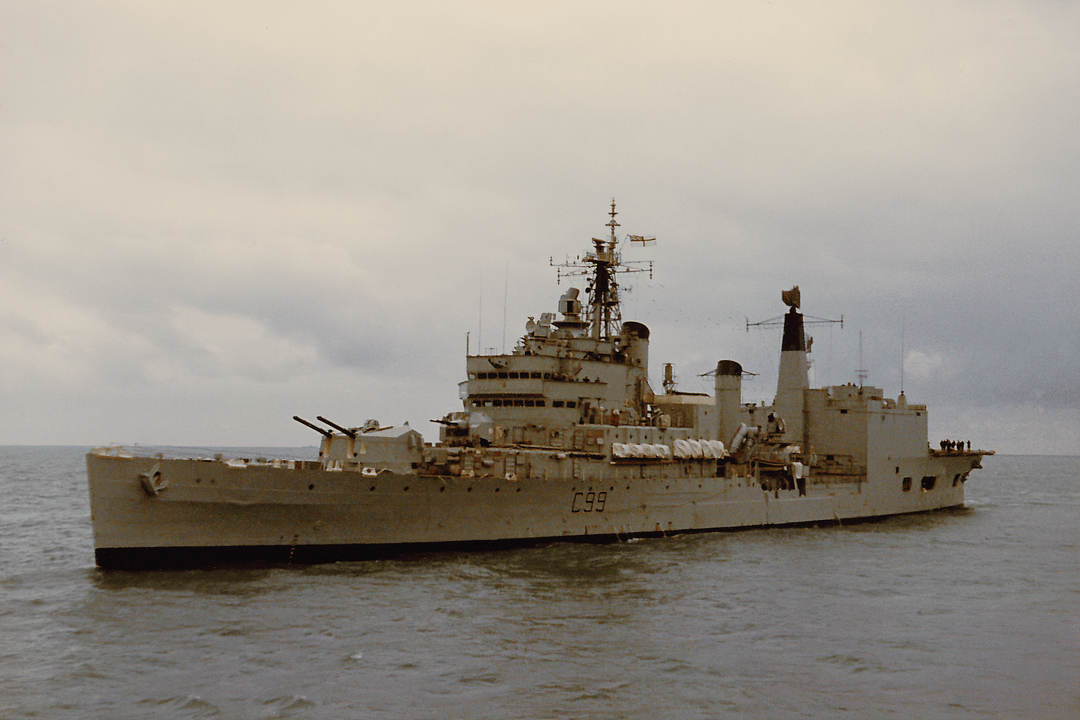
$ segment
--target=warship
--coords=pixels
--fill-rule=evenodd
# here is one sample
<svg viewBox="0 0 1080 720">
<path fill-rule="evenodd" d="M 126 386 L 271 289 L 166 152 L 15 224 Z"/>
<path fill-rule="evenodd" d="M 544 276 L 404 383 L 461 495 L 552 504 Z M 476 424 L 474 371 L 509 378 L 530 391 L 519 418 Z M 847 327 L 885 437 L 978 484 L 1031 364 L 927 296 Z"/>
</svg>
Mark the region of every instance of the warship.
<svg viewBox="0 0 1080 720">
<path fill-rule="evenodd" d="M 962 506 L 967 476 L 989 452 L 946 441 L 930 448 L 926 406 L 884 397 L 882 389 L 857 383 L 813 389 L 808 383 L 808 340 L 798 287 L 780 294 L 785 306 L 777 388 L 772 404 L 743 402 L 741 364 L 727 358 L 716 363 L 714 395 L 677 391 L 668 364 L 660 393 L 649 383 L 649 327 L 639 322 L 622 320 L 620 274 L 652 271 L 652 263 L 623 261 L 621 245 L 654 239 L 630 235 L 619 241 L 614 201 L 606 238 L 593 238 L 591 251 L 553 267 L 588 281 L 585 293 L 572 286 L 559 297 L 557 311 L 530 318 L 512 353 L 466 355 L 466 379 L 458 386 L 463 408 L 438 419 L 439 441 L 430 443 L 409 424 L 385 428 L 373 419 L 352 427 L 318 416 L 315 422 L 293 417 L 322 436 L 317 460 L 178 456 L 112 447 L 94 449 L 86 456 L 96 562 L 102 568 L 148 568 L 235 563 L 307 563 L 370 558 L 435 549 L 466 549 L 559 541 L 619 541 L 632 538 L 755 527 L 830 524 Z"/>
</svg>

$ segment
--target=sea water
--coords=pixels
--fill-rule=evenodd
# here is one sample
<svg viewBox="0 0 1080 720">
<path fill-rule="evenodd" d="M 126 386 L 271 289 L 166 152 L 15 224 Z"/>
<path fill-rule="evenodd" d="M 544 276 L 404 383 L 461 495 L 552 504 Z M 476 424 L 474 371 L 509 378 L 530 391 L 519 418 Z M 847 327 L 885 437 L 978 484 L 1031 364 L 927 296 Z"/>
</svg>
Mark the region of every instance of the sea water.
<svg viewBox="0 0 1080 720">
<path fill-rule="evenodd" d="M 950 718 L 1080 718 L 1080 457 L 988 457 L 967 483 L 967 508 L 852 525 L 689 535 L 602 545 L 561 544 L 502 551 L 431 554 L 383 561 L 256 569 L 107 572 L 94 567 L 83 447 L 0 447 L 0 717 L 5 718 Z"/>
</svg>

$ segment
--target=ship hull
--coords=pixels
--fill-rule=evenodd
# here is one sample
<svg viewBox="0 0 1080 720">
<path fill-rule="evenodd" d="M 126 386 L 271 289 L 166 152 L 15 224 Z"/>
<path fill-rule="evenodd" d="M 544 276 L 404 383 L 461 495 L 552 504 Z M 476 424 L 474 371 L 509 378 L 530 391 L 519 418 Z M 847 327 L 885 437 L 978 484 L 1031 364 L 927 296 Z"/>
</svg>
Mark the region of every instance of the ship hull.
<svg viewBox="0 0 1080 720">
<path fill-rule="evenodd" d="M 475 477 L 334 471 L 317 462 L 249 463 L 119 456 L 95 452 L 86 456 L 97 564 L 104 568 L 143 568 L 259 562 L 304 563 L 373 558 L 436 549 L 465 549 L 536 544 L 559 540 L 604 541 L 681 533 L 852 521 L 963 506 L 965 477 L 980 457 L 966 455 L 915 457 L 868 475 L 810 475 L 799 488 L 775 488 L 748 467 L 725 467 L 714 461 L 631 464 L 569 458 L 565 472 L 521 477 Z"/>
</svg>

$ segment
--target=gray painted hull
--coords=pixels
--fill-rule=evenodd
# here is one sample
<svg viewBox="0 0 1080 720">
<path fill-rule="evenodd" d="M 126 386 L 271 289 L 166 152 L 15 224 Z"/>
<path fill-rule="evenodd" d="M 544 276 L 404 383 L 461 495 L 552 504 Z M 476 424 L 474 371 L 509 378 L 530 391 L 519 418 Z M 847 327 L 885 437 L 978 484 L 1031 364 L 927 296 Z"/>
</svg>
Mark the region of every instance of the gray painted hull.
<svg viewBox="0 0 1080 720">
<path fill-rule="evenodd" d="M 770 526 L 841 522 L 960 506 L 964 500 L 964 478 L 979 456 L 963 454 L 923 459 L 924 475 L 936 478 L 932 488 L 903 488 L 899 477 L 809 477 L 803 490 L 765 490 L 754 476 L 716 477 L 717 461 L 672 462 L 661 464 L 591 463 L 590 478 L 462 477 L 384 473 L 372 475 L 323 469 L 318 462 L 296 462 L 292 467 L 253 463 L 240 467 L 217 461 L 124 457 L 95 452 L 86 456 L 97 561 L 102 567 L 154 567 L 236 561 L 301 562 L 373 557 L 425 549 L 538 543 L 553 540 L 612 540 L 643 536 Z M 168 484 L 155 495 L 146 489 L 144 478 L 157 472 Z"/>
</svg>

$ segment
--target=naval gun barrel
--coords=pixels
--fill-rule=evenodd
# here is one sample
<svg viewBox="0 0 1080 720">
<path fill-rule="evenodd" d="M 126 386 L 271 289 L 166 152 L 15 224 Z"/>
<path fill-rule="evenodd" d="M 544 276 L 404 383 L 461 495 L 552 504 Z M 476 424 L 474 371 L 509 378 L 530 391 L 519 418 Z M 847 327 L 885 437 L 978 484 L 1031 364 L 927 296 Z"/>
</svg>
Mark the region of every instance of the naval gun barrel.
<svg viewBox="0 0 1080 720">
<path fill-rule="evenodd" d="M 463 429 L 468 428 L 469 422 L 467 418 L 461 413 L 452 413 L 441 419 L 433 419 L 429 421 L 448 427 Z"/>
<path fill-rule="evenodd" d="M 318 432 L 328 438 L 332 436 L 331 432 L 319 427 L 308 421 L 298 416 L 293 415 L 293 419 L 298 422 Z"/>
<path fill-rule="evenodd" d="M 321 422 L 341 432 L 345 435 L 353 439 L 357 438 L 357 433 L 353 430 L 345 428 L 319 415 L 317 419 Z"/>
</svg>

